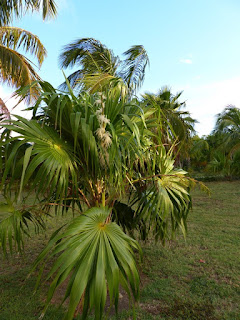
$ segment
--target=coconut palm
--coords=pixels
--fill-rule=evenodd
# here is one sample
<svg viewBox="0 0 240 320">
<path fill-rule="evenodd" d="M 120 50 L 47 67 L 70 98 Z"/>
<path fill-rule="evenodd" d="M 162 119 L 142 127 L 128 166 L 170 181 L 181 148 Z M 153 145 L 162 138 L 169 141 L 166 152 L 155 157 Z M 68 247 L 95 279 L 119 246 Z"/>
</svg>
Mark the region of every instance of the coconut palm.
<svg viewBox="0 0 240 320">
<path fill-rule="evenodd" d="M 114 82 L 114 85 L 119 84 L 122 86 L 126 86 L 131 93 L 135 93 L 143 82 L 146 68 L 149 63 L 149 60 L 146 51 L 142 45 L 137 45 L 133 46 L 128 50 L 123 53 L 126 59 L 122 60 L 119 57 L 114 55 L 113 51 L 109 49 L 99 41 L 92 38 L 82 38 L 69 44 L 64 47 L 59 58 L 60 67 L 65 69 L 71 67 L 77 67 L 78 69 L 67 78 L 72 87 L 79 89 L 88 89 L 92 92 L 100 91 L 104 86 Z M 62 85 L 62 88 L 68 89 L 66 83 Z"/>
<path fill-rule="evenodd" d="M 157 94 L 147 93 L 143 94 L 143 101 L 149 105 L 151 105 L 157 109 L 161 115 L 161 128 L 163 139 L 165 143 L 171 142 L 177 139 L 181 142 L 183 142 L 189 138 L 194 131 L 193 127 L 196 120 L 192 119 L 188 111 L 181 110 L 186 107 L 186 102 L 180 102 L 179 99 L 181 96 L 182 92 L 180 92 L 175 95 L 173 95 L 168 87 L 163 87 Z"/>
<path fill-rule="evenodd" d="M 1 0 L 0 13 L 0 27 L 8 25 L 12 23 L 14 17 L 16 18 L 20 18 L 27 12 L 37 11 L 41 11 L 43 19 L 50 18 L 56 16 L 57 10 L 56 5 L 54 0 Z"/>
<path fill-rule="evenodd" d="M 136 266 L 134 251 L 140 251 L 137 241 L 125 233 L 121 227 L 122 217 L 129 213 L 125 208 L 129 208 L 135 213 L 131 228 L 136 230 L 136 235 L 145 233 L 145 239 L 151 230 L 155 238 L 163 241 L 172 235 L 179 227 L 185 235 L 187 218 L 191 201 L 188 191 L 189 183 L 184 171 L 175 169 L 171 154 L 166 152 L 158 136 L 153 138 L 152 127 L 159 120 L 152 117 L 154 110 L 148 106 L 142 108 L 137 100 L 130 101 L 129 97 L 122 95 L 122 88 L 113 88 L 93 94 L 85 92 L 75 96 L 69 85 L 69 94 L 61 93 L 46 82 L 40 82 L 42 94 L 33 108 L 33 120 L 27 120 L 18 116 L 16 120 L 11 120 L 11 124 L 5 124 L 6 128 L 15 131 L 18 135 L 7 140 L 8 143 L 16 141 L 6 161 L 1 184 L 4 195 L 12 182 L 16 184 L 15 174 L 16 158 L 19 148 L 29 143 L 22 161 L 22 176 L 19 182 L 18 200 L 25 186 L 35 191 L 37 199 L 42 200 L 27 211 L 25 206 L 21 210 L 19 204 L 15 206 L 8 197 L 2 206 L 8 213 L 7 219 L 0 222 L 0 241 L 5 254 L 8 241 L 12 248 L 14 239 L 19 250 L 23 249 L 23 233 L 31 221 L 36 225 L 41 226 L 43 216 L 53 204 L 57 212 L 68 213 L 71 209 L 77 217 L 54 233 L 47 246 L 37 259 L 34 268 L 43 264 L 48 257 L 56 258 L 48 277 L 53 279 L 48 296 L 45 311 L 54 293 L 64 280 L 68 279 L 68 285 L 64 300 L 70 298 L 66 319 L 73 319 L 75 313 L 81 311 L 84 320 L 90 310 L 94 309 L 96 319 L 102 319 L 108 292 L 111 305 L 115 305 L 117 311 L 120 283 L 131 299 L 137 300 L 139 295 L 139 277 Z M 128 193 L 130 199 L 127 203 L 122 200 Z"/>
<path fill-rule="evenodd" d="M 157 94 L 147 93 L 143 94 L 143 102 L 147 105 L 151 106 L 155 109 L 158 114 L 159 123 L 155 129 L 162 138 L 162 142 L 166 145 L 172 146 L 174 143 L 174 152 L 177 157 L 177 162 L 180 166 L 180 158 L 185 159 L 189 157 L 189 151 L 191 143 L 191 137 L 194 132 L 194 124 L 197 122 L 190 115 L 188 111 L 181 110 L 186 106 L 186 102 L 180 102 L 179 99 L 181 96 L 182 92 L 180 92 L 175 95 L 173 95 L 168 87 L 163 87 Z"/>
<path fill-rule="evenodd" d="M 14 18 L 20 18 L 28 11 L 41 11 L 43 19 L 54 17 L 57 12 L 54 0 L 30 0 L 26 1 L 16 0 L 2 0 L 0 8 L 0 81 L 16 88 L 30 84 L 34 81 L 39 80 L 39 77 L 35 70 L 32 62 L 25 56 L 17 51 L 22 50 L 26 53 L 30 53 L 37 58 L 38 63 L 38 67 L 40 67 L 46 55 L 46 50 L 38 38 L 38 37 L 27 31 L 20 28 L 9 26 L 12 22 Z M 35 86 L 35 88 L 30 90 L 28 95 L 25 100 L 29 102 L 37 97 L 39 88 Z"/>
<path fill-rule="evenodd" d="M 210 147 L 208 142 L 207 137 L 199 137 L 198 135 L 194 135 L 196 136 L 192 137 L 192 142 L 190 150 L 191 167 L 195 169 L 196 170 L 201 170 L 205 168 L 210 159 Z"/>
<path fill-rule="evenodd" d="M 27 53 L 30 53 L 37 58 L 38 64 L 40 68 L 44 59 L 46 55 L 46 50 L 43 45 L 40 41 L 38 37 L 27 31 L 16 27 L 2 26 L 4 27 L 0 27 L 0 81 L 9 85 L 13 87 L 17 88 L 28 85 L 35 81 L 40 79 L 34 68 L 33 64 L 27 57 L 22 54 L 20 54 L 17 50 L 21 49 Z M 32 99 L 36 99 L 38 95 L 38 89 L 35 85 L 34 87 L 29 87 L 30 89 L 28 97 L 28 100 Z"/>
<path fill-rule="evenodd" d="M 240 148 L 240 109 L 230 105 L 223 110 L 223 112 L 217 115 L 217 120 L 216 125 L 214 131 L 216 133 L 222 134 L 224 137 L 224 142 L 223 140 L 225 151 L 228 152 L 232 153 L 235 151 Z"/>
<path fill-rule="evenodd" d="M 240 139 L 240 110 L 234 106 L 230 105 L 225 108 L 222 112 L 217 115 L 217 119 L 215 127 L 211 135 L 208 136 L 209 144 L 212 151 L 211 158 L 208 168 L 214 172 L 223 174 L 229 176 L 235 175 L 239 175 L 240 169 L 239 163 Z"/>
</svg>

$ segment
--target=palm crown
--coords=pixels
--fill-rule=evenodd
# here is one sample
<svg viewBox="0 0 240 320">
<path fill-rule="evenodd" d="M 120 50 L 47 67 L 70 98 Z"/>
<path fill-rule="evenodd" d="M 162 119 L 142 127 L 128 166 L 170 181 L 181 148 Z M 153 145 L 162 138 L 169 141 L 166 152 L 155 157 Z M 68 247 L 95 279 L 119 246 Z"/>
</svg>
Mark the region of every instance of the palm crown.
<svg viewBox="0 0 240 320">
<path fill-rule="evenodd" d="M 88 89 L 92 92 L 100 91 L 105 86 L 114 81 L 118 80 L 122 85 L 124 84 L 129 91 L 133 93 L 140 87 L 143 82 L 146 68 L 149 63 L 147 53 L 143 46 L 139 45 L 133 46 L 128 50 L 123 53 L 126 59 L 122 60 L 119 57 L 114 55 L 113 51 L 109 49 L 99 41 L 92 38 L 82 38 L 65 46 L 59 58 L 60 65 L 62 68 L 75 67 L 80 68 L 69 76 L 68 79 L 72 87 L 83 89 Z M 67 87 L 66 83 L 61 86 L 66 89 Z"/>
</svg>

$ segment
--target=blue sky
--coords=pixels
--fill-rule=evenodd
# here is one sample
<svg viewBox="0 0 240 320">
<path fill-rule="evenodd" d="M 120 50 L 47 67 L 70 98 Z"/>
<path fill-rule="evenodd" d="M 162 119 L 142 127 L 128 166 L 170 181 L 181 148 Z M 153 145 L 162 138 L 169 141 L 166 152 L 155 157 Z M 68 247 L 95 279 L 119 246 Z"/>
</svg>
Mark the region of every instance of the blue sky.
<svg viewBox="0 0 240 320">
<path fill-rule="evenodd" d="M 147 91 L 156 93 L 158 89 L 166 85 L 171 87 L 173 92 L 184 91 L 182 99 L 187 101 L 187 108 L 200 123 L 195 126 L 200 135 L 209 134 L 214 125 L 214 115 L 222 110 L 228 104 L 240 105 L 240 0 L 234 0 L 147 0 L 128 0 L 116 1 L 104 0 L 100 1 L 94 0 L 88 2 L 79 0 L 56 0 L 59 7 L 57 19 L 47 22 L 43 22 L 38 14 L 28 15 L 13 24 L 26 29 L 39 36 L 49 53 L 39 73 L 42 78 L 57 86 L 62 82 L 63 77 L 58 65 L 58 57 L 63 46 L 77 38 L 88 37 L 96 38 L 113 50 L 115 54 L 120 55 L 132 45 L 141 44 L 146 48 L 150 59 L 150 67 L 147 71 L 144 84 L 139 93 Z M 7 101 L 7 105 L 11 107 L 12 103 L 8 98 L 10 90 L 4 86 L 0 88 L 0 94 Z"/>
</svg>

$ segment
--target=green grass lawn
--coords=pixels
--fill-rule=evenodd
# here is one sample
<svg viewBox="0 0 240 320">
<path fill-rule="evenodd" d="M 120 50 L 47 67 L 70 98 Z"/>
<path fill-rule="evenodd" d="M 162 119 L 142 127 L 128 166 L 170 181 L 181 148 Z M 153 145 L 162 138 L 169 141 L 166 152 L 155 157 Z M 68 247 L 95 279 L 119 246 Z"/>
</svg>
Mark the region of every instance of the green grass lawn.
<svg viewBox="0 0 240 320">
<path fill-rule="evenodd" d="M 240 319 L 240 185 L 240 181 L 233 182 L 213 182 L 207 184 L 212 193 L 210 198 L 198 190 L 193 191 L 193 210 L 190 214 L 188 224 L 188 237 L 185 243 L 180 234 L 175 240 L 163 247 L 159 244 L 152 241 L 142 245 L 144 253 L 143 261 L 140 266 L 142 282 L 141 287 L 141 297 L 137 313 L 137 318 L 143 320 L 157 319 L 162 320 L 236 320 Z M 47 288 L 47 284 L 43 284 L 42 288 L 33 296 L 34 287 L 37 275 L 26 278 L 33 260 L 43 247 L 56 224 L 62 221 L 52 221 L 46 234 L 39 235 L 27 241 L 26 246 L 26 251 L 24 259 L 18 255 L 14 255 L 11 259 L 7 261 L 0 257 L 0 320 L 31 320 L 38 319 L 44 305 L 44 298 Z M 46 315 L 45 320 L 60 320 L 64 312 L 64 307 L 58 309 L 57 305 L 63 293 L 61 292 L 54 298 L 55 304 L 51 305 Z M 122 309 L 127 305 L 125 295 L 120 304 L 122 310 L 118 319 L 132 319 L 131 312 Z"/>
</svg>

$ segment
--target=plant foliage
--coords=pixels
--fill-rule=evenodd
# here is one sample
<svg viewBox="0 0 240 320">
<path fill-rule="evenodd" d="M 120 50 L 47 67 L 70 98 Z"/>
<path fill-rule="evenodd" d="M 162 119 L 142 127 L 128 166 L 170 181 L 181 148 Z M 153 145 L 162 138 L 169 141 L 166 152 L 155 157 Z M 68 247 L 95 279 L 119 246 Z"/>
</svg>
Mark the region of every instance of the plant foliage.
<svg viewBox="0 0 240 320">
<path fill-rule="evenodd" d="M 174 161 L 172 157 L 173 146 L 167 153 L 162 143 L 162 138 L 158 131 L 153 130 L 159 123 L 161 116 L 151 104 L 143 103 L 123 93 L 122 86 L 110 86 L 105 90 L 93 93 L 85 92 L 75 96 L 68 81 L 68 94 L 53 88 L 48 82 L 40 82 L 32 83 L 31 87 L 40 86 L 42 94 L 32 107 L 33 119 L 27 120 L 18 116 L 3 124 L 5 128 L 16 133 L 14 137 L 4 137 L 2 147 L 4 151 L 1 189 L 5 192 L 7 184 L 9 188 L 17 186 L 19 202 L 23 197 L 26 187 L 37 196 L 41 219 L 54 205 L 56 213 L 68 213 L 69 209 L 78 216 L 65 228 L 56 231 L 47 246 L 39 256 L 35 266 L 44 263 L 49 257 L 56 258 L 49 275 L 53 281 L 50 287 L 46 307 L 49 303 L 54 292 L 64 280 L 68 278 L 68 286 L 64 300 L 70 297 L 69 308 L 65 319 L 71 320 L 76 312 L 82 312 L 82 319 L 86 319 L 88 312 L 94 309 L 96 319 L 101 319 L 104 310 L 107 292 L 117 311 L 120 284 L 128 294 L 130 299 L 137 300 L 139 291 L 139 278 L 132 249 L 140 249 L 133 237 L 146 239 L 153 234 L 155 239 L 163 242 L 172 237 L 178 228 L 186 235 L 186 221 L 191 203 L 189 188 L 191 183 L 185 172 L 174 168 Z M 16 158 L 22 167 L 21 179 L 16 182 Z M 29 88 L 21 89 L 22 98 L 29 93 Z M 7 241 L 1 241 L 2 248 L 7 251 Z M 11 237 L 19 244 L 18 236 L 13 232 Z M 0 221 L 0 232 L 4 234 L 4 225 Z M 122 231 L 120 227 L 131 234 L 131 238 Z M 129 195 L 128 202 L 125 195 Z"/>
</svg>

